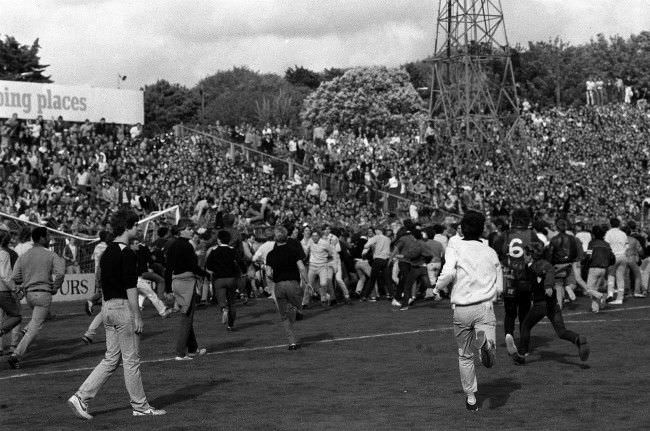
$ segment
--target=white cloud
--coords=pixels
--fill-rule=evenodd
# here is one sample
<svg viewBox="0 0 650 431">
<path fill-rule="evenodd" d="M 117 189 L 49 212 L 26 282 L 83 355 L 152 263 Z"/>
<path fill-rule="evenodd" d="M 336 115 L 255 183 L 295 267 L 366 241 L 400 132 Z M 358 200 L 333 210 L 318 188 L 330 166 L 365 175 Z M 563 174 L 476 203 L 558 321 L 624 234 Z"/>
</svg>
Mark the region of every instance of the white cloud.
<svg viewBox="0 0 650 431">
<path fill-rule="evenodd" d="M 19 2 L 3 2 L 0 25 L 3 32 L 17 37 L 22 43 L 30 43 L 40 36 L 42 61 L 51 65 L 48 71 L 57 83 L 115 87 L 118 74 L 128 75 L 126 86 L 134 89 L 162 78 L 192 86 L 200 79 L 219 70 L 245 65 L 259 71 L 281 73 L 288 67 L 299 64 L 318 71 L 326 67 L 345 67 L 368 64 L 396 65 L 427 56 L 433 52 L 437 3 L 432 0 L 214 0 L 152 0 L 60 0 L 56 2 L 25 1 Z M 597 33 L 629 35 L 643 30 L 650 18 L 646 0 L 613 1 L 559 0 L 503 0 L 510 44 L 532 40 L 546 40 L 557 35 L 573 43 L 584 42 Z"/>
</svg>

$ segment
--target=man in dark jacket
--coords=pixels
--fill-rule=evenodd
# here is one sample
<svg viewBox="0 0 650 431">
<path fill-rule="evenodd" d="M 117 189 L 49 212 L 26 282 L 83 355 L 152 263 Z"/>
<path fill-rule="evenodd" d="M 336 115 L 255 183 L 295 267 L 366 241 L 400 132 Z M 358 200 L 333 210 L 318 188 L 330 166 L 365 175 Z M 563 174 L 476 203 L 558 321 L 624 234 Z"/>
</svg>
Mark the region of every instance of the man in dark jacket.
<svg viewBox="0 0 650 431">
<path fill-rule="evenodd" d="M 197 277 L 208 276 L 208 273 L 198 266 L 198 259 L 193 247 L 189 241 L 194 233 L 191 219 L 181 219 L 176 227 L 180 236 L 174 240 L 169 247 L 166 258 L 166 283 L 171 286 L 173 292 L 181 313 L 176 346 L 176 360 L 191 360 L 196 355 L 200 356 L 206 354 L 206 349 L 198 346 L 193 327 L 193 321 L 195 306 Z"/>
<path fill-rule="evenodd" d="M 607 280 L 607 268 L 615 264 L 616 258 L 609 244 L 603 239 L 607 230 L 604 226 L 599 225 L 595 225 L 592 230 L 593 240 L 589 242 L 587 251 L 583 263 L 588 268 L 587 287 L 587 294 L 592 298 L 591 311 L 597 313 L 605 304 L 606 295 L 598 290 L 606 290 Z"/>
<path fill-rule="evenodd" d="M 564 301 L 564 292 L 568 295 L 569 301 L 573 302 L 576 298 L 574 291 L 576 284 L 576 275 L 580 277 L 579 263 L 583 258 L 583 250 L 580 242 L 573 236 L 566 233 L 568 227 L 568 223 L 565 219 L 560 219 L 556 222 L 556 226 L 559 232 L 551 239 L 546 254 L 546 259 L 554 266 L 555 272 L 555 287 L 558 297 L 558 301 L 561 308 Z"/>
<path fill-rule="evenodd" d="M 521 325 L 521 336 L 519 348 L 515 350 L 508 344 L 508 351 L 516 364 L 523 365 L 526 361 L 525 356 L 529 351 L 531 329 L 544 317 L 548 317 L 555 331 L 559 338 L 569 341 L 577 346 L 579 350 L 579 356 L 582 361 L 587 361 L 590 352 L 589 346 L 585 337 L 565 328 L 561 309 L 559 305 L 554 287 L 555 283 L 555 269 L 544 257 L 543 246 L 537 242 L 525 248 L 525 253 L 524 257 L 526 262 L 525 272 L 530 284 L 533 301 L 533 305 Z"/>
</svg>

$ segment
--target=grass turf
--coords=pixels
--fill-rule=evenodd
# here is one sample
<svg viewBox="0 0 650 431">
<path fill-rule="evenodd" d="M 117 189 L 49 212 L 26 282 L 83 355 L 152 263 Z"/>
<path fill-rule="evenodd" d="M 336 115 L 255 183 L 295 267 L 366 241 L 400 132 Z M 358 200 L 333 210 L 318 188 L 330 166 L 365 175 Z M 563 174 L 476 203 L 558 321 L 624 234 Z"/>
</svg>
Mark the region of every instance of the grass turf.
<svg viewBox="0 0 650 431">
<path fill-rule="evenodd" d="M 39 338 L 31 345 L 20 370 L 10 370 L 4 360 L 0 367 L 0 430 L 27 429 L 132 429 L 307 430 L 494 429 L 584 430 L 589 429 L 650 429 L 644 393 L 650 378 L 647 354 L 650 301 L 629 300 L 624 307 L 595 314 L 588 312 L 588 303 L 582 298 L 575 310 L 565 310 L 566 327 L 588 337 L 592 355 L 586 364 L 579 360 L 576 347 L 556 337 L 550 324 L 541 324 L 533 330 L 533 351 L 526 366 L 514 366 L 504 349 L 502 325 L 497 328 L 497 365 L 489 370 L 477 366 L 480 412 L 466 412 L 460 385 L 455 344 L 451 328 L 451 311 L 448 303 L 420 303 L 406 312 L 392 311 L 387 301 L 305 310 L 306 318 L 295 326 L 304 346 L 296 352 L 289 352 L 271 300 L 259 299 L 239 308 L 235 331 L 229 334 L 221 324 L 217 307 L 197 309 L 195 325 L 200 345 L 207 347 L 210 355 L 185 363 L 172 360 L 176 317 L 161 320 L 151 307 L 145 308 L 145 330 L 141 349 L 143 382 L 151 405 L 168 410 L 166 417 L 132 418 L 120 368 L 89 405 L 94 419 L 86 423 L 74 417 L 65 402 L 100 360 L 104 352 L 103 331 L 92 346 L 83 346 L 79 339 L 90 319 L 81 313 L 81 304 L 56 304 L 52 311 L 58 316 L 47 322 Z M 497 306 L 497 318 L 502 322 L 503 306 Z"/>
</svg>

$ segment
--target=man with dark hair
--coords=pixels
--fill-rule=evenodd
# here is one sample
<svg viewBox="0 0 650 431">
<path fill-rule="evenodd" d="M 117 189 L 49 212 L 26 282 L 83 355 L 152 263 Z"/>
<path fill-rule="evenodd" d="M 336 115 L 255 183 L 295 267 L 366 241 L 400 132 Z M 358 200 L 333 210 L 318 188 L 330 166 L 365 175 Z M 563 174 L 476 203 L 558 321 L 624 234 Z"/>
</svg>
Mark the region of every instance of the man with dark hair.
<svg viewBox="0 0 650 431">
<path fill-rule="evenodd" d="M 16 290 L 16 285 L 21 285 L 28 303 L 33 310 L 31 319 L 27 326 L 25 335 L 16 348 L 13 354 L 9 357 L 8 362 L 12 368 L 19 368 L 19 361 L 25 353 L 27 348 L 41 330 L 45 320 L 47 318 L 52 300 L 52 296 L 58 292 L 64 280 L 65 266 L 64 261 L 52 251 L 48 249 L 49 243 L 48 230 L 44 227 L 36 227 L 32 232 L 33 247 L 17 259 L 12 276 L 9 282 L 11 290 Z"/>
<path fill-rule="evenodd" d="M 384 235 L 381 227 L 376 227 L 369 230 L 373 234 L 368 240 L 364 246 L 362 252 L 362 256 L 371 253 L 372 255 L 371 271 L 369 281 L 365 284 L 361 294 L 362 301 L 367 300 L 368 296 L 375 288 L 375 283 L 380 294 L 385 292 L 388 296 L 390 292 L 390 282 L 388 270 L 388 266 L 390 254 L 390 239 Z"/>
<path fill-rule="evenodd" d="M 143 322 L 138 305 L 137 282 L 137 263 L 135 254 L 128 244 L 138 233 L 138 215 L 130 209 L 121 209 L 112 216 L 111 224 L 115 239 L 107 247 L 100 259 L 100 271 L 103 299 L 102 313 L 106 334 L 106 357 L 99 363 L 77 391 L 68 400 L 68 404 L 75 415 L 83 419 L 93 419 L 88 412 L 87 402 L 95 397 L 103 385 L 112 375 L 118 367 L 121 361 L 124 372 L 125 385 L 130 397 L 133 416 L 152 416 L 165 415 L 166 411 L 153 408 L 148 402 L 144 390 L 140 373 L 139 338 L 143 330 Z"/>
<path fill-rule="evenodd" d="M 555 267 L 555 287 L 560 308 L 562 308 L 565 290 L 571 302 L 575 301 L 576 297 L 574 291 L 576 284 L 576 278 L 580 276 L 580 272 L 579 263 L 582 259 L 584 254 L 581 243 L 573 236 L 566 233 L 568 226 L 568 222 L 563 219 L 559 219 L 556 223 L 558 233 L 550 239 L 550 243 L 546 251 L 546 260 Z"/>
<path fill-rule="evenodd" d="M 592 301 L 591 308 L 592 312 L 598 313 L 601 308 L 605 304 L 606 296 L 601 290 L 605 291 L 607 282 L 607 270 L 615 263 L 616 259 L 609 244 L 604 239 L 606 228 L 600 225 L 594 225 L 592 229 L 593 238 L 588 244 L 587 250 L 585 253 L 584 265 L 588 268 L 587 285 L 587 292 Z"/>
<path fill-rule="evenodd" d="M 281 226 L 275 228 L 275 247 L 267 254 L 266 263 L 270 270 L 272 278 L 275 284 L 275 296 L 279 314 L 289 341 L 289 350 L 297 350 L 299 346 L 292 326 L 296 320 L 296 316 L 301 307 L 303 295 L 300 281 L 306 284 L 308 283 L 307 274 L 303 261 L 303 257 L 297 247 L 287 243 L 287 229 Z"/>
<path fill-rule="evenodd" d="M 531 287 L 525 273 L 524 248 L 534 243 L 542 243 L 535 231 L 529 228 L 531 220 L 528 210 L 521 208 L 517 208 L 512 212 L 511 228 L 495 240 L 495 247 L 504 268 L 504 306 L 505 310 L 504 327 L 506 344 L 511 348 L 514 344 L 514 338 L 515 320 L 519 320 L 521 334 L 521 325 L 531 306 Z"/>
<path fill-rule="evenodd" d="M 167 263 L 166 270 L 166 284 L 171 285 L 177 303 L 180 307 L 181 316 L 178 331 L 176 347 L 176 360 L 191 360 L 196 356 L 206 355 L 206 349 L 198 346 L 193 326 L 194 310 L 195 312 L 197 277 L 205 277 L 209 274 L 199 267 L 197 255 L 189 241 L 194 233 L 192 220 L 185 218 L 179 221 L 174 230 L 178 231 L 179 235 L 170 246 L 166 258 Z"/>
<path fill-rule="evenodd" d="M 0 229 L 0 309 L 3 312 L 0 321 L 0 339 L 18 325 L 22 321 L 20 306 L 17 295 L 12 291 L 10 281 L 12 273 L 12 269 L 17 259 L 17 255 L 13 256 L 9 247 L 11 236 L 8 230 L 4 230 Z M 0 341 L 0 353 L 3 345 Z"/>
<path fill-rule="evenodd" d="M 578 347 L 580 360 L 584 361 L 588 359 L 590 351 L 586 338 L 565 328 L 559 300 L 557 294 L 557 271 L 544 257 L 544 246 L 538 243 L 533 243 L 525 248 L 524 257 L 526 264 L 525 271 L 531 285 L 533 305 L 521 325 L 521 336 L 519 348 L 513 351 L 508 344 L 508 350 L 516 364 L 524 365 L 526 361 L 525 355 L 529 352 L 530 334 L 533 327 L 544 317 L 548 317 L 558 337 L 574 344 Z"/>
<path fill-rule="evenodd" d="M 466 397 L 466 408 L 471 411 L 479 410 L 475 394 L 477 390 L 477 382 L 474 364 L 474 354 L 477 350 L 481 362 L 488 368 L 494 366 L 496 345 L 495 341 L 496 321 L 493 306 L 498 294 L 503 290 L 503 280 L 501 266 L 496 252 L 480 240 L 484 228 L 485 218 L 481 213 L 467 210 L 461 222 L 463 236 L 454 246 L 447 249 L 444 266 L 436 284 L 436 290 L 444 290 L 448 285 L 453 284 L 451 291 L 451 301 L 454 311 L 453 320 L 455 337 L 457 342 L 459 367 L 462 386 Z"/>
<path fill-rule="evenodd" d="M 207 252 L 207 256 L 205 266 L 206 270 L 211 274 L 213 290 L 222 311 L 222 324 L 226 325 L 228 330 L 232 332 L 236 316 L 235 302 L 236 298 L 237 281 L 241 274 L 239 265 L 236 260 L 234 249 L 230 246 L 231 236 L 230 232 L 222 230 L 217 233 L 217 246 L 210 248 Z"/>
</svg>

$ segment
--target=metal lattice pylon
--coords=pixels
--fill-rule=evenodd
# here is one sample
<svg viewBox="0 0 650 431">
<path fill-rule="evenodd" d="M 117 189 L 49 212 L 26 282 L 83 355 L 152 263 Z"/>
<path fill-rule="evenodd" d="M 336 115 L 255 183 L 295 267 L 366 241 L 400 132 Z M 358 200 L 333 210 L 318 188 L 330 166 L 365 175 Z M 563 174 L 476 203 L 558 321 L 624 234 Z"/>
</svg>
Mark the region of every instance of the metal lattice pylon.
<svg viewBox="0 0 650 431">
<path fill-rule="evenodd" d="M 439 0 L 430 105 L 430 113 L 433 120 L 441 123 L 444 134 L 454 139 L 461 139 L 465 144 L 465 149 L 478 156 L 483 154 L 496 139 L 509 139 L 519 114 L 519 109 L 513 70 L 501 4 L 500 0 Z"/>
</svg>

